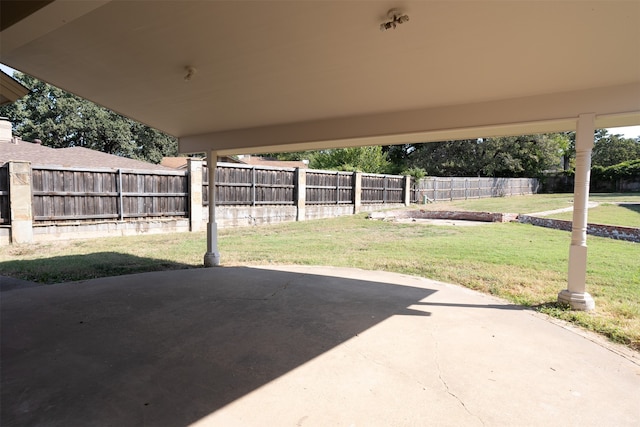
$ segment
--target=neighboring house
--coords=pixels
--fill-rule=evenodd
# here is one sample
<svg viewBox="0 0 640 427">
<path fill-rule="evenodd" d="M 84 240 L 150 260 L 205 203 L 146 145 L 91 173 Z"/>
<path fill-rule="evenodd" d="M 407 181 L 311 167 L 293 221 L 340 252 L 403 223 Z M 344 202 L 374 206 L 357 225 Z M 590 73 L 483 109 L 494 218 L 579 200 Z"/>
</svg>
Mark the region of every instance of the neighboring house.
<svg viewBox="0 0 640 427">
<path fill-rule="evenodd" d="M 163 157 L 160 163 L 160 165 L 174 169 L 186 169 L 187 165 L 187 161 L 188 157 Z"/>
<path fill-rule="evenodd" d="M 288 168 L 308 168 L 308 160 L 294 161 L 284 161 L 268 158 L 257 156 L 245 155 L 243 156 L 238 156 L 240 162 L 248 165 L 257 166 L 268 166 Z"/>
<path fill-rule="evenodd" d="M 282 161 L 258 156 L 246 155 L 240 155 L 236 157 L 224 156 L 218 157 L 218 162 L 233 163 L 244 164 L 254 166 L 267 166 L 283 168 L 308 168 L 308 160 L 296 161 Z M 176 169 L 186 169 L 188 157 L 164 157 L 160 164 L 164 166 Z M 201 158 L 202 160 L 206 160 L 206 158 Z"/>
<path fill-rule="evenodd" d="M 163 157 L 160 163 L 160 165 L 173 169 L 187 170 L 187 165 L 188 159 L 192 158 L 199 160 L 205 160 L 205 157 L 185 157 L 181 156 L 179 157 Z"/>
<path fill-rule="evenodd" d="M 24 141 L 17 137 L 13 137 L 11 133 L 11 123 L 5 120 L 0 120 L 0 165 L 10 161 L 29 161 L 33 165 L 46 166 L 92 168 L 132 169 L 139 170 L 173 170 L 164 166 L 105 153 L 83 147 L 53 148 L 44 146 L 38 141 L 32 142 Z"/>
</svg>

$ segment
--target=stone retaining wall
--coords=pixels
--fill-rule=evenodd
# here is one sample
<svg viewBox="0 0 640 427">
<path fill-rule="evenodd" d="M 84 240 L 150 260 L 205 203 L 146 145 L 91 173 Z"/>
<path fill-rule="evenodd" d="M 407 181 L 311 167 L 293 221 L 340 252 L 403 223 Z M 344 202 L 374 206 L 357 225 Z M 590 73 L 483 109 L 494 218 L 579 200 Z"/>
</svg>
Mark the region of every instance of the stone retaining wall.
<svg viewBox="0 0 640 427">
<path fill-rule="evenodd" d="M 640 228 L 594 224 L 587 224 L 587 234 L 596 236 L 635 242 L 640 242 Z M 519 222 L 526 223 L 538 226 L 566 231 L 571 231 L 572 227 L 572 222 L 570 221 L 524 215 L 519 215 Z"/>
<path fill-rule="evenodd" d="M 418 219 L 438 219 L 461 220 L 471 221 L 494 222 L 509 222 L 518 220 L 518 214 L 512 213 L 472 212 L 474 211 L 439 211 L 419 210 L 400 210 L 392 211 L 374 212 L 369 215 L 369 219 L 379 219 L 379 220 L 411 218 Z"/>
<path fill-rule="evenodd" d="M 419 219 L 440 219 L 473 221 L 494 222 L 506 222 L 517 221 L 543 227 L 556 229 L 570 232 L 572 228 L 572 222 L 570 221 L 510 213 L 473 212 L 463 211 L 441 211 L 415 210 L 398 210 L 374 212 L 369 215 L 369 219 L 385 220 L 404 219 L 412 218 Z M 587 234 L 596 236 L 635 242 L 640 242 L 640 228 L 617 226 L 598 224 L 588 224 L 587 229 Z"/>
</svg>

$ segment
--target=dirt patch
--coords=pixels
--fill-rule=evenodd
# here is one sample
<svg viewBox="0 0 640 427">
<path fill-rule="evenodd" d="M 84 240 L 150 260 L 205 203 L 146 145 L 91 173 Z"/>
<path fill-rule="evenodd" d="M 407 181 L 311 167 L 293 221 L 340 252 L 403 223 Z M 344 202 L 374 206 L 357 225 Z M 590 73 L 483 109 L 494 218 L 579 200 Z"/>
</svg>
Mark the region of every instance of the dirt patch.
<svg viewBox="0 0 640 427">
<path fill-rule="evenodd" d="M 484 224 L 492 222 L 509 222 L 517 220 L 519 214 L 507 213 L 477 212 L 469 211 L 430 211 L 413 209 L 415 210 L 385 211 L 371 213 L 367 218 L 372 219 L 400 222 L 420 222 L 438 225 L 465 225 L 467 226 Z"/>
<path fill-rule="evenodd" d="M 418 223 L 434 225 L 445 226 L 476 226 L 489 224 L 489 222 L 483 221 L 460 220 L 438 219 L 427 219 L 405 218 L 401 218 L 399 219 L 395 219 L 394 222 L 401 223 Z"/>
</svg>

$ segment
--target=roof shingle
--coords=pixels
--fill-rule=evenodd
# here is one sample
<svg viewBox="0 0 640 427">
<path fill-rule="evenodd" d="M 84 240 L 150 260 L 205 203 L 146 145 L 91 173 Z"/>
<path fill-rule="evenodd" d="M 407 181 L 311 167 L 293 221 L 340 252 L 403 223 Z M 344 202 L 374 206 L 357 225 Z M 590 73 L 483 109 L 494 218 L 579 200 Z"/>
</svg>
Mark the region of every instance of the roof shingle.
<svg viewBox="0 0 640 427">
<path fill-rule="evenodd" d="M 81 147 L 61 148 L 57 149 L 30 142 L 14 139 L 13 142 L 0 142 L 0 165 L 10 161 L 28 161 L 37 166 L 79 167 L 84 168 L 142 169 L 147 170 L 171 170 L 173 169 L 159 165 L 105 153 Z"/>
</svg>

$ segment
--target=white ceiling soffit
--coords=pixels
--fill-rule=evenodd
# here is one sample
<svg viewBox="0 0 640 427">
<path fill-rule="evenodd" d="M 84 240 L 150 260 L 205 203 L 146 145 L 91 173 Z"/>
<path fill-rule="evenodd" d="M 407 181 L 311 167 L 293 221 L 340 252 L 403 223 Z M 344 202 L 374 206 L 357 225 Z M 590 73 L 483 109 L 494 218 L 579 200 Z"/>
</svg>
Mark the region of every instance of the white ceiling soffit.
<svg viewBox="0 0 640 427">
<path fill-rule="evenodd" d="M 574 128 L 577 114 L 595 112 L 600 126 L 640 124 L 640 1 L 320 1 L 134 1 L 68 2 L 57 0 L 2 31 L 1 62 L 180 138 L 181 151 L 220 150 L 225 153 L 249 152 L 270 147 L 286 150 L 308 147 L 358 145 L 482 136 L 534 130 L 542 131 Z M 411 19 L 394 30 L 379 31 L 391 7 L 397 7 Z M 190 79 L 185 80 L 188 66 L 192 68 Z"/>
</svg>

